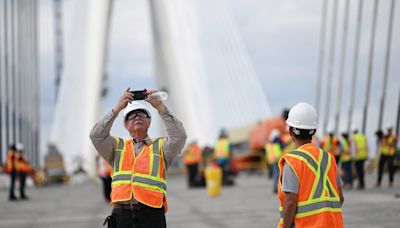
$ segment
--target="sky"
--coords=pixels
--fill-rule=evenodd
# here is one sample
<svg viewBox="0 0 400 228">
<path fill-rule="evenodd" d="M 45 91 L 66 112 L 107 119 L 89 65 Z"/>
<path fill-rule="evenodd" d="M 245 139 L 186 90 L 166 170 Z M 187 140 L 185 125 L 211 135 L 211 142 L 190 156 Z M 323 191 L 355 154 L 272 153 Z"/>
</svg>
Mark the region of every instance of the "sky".
<svg viewBox="0 0 400 228">
<path fill-rule="evenodd" d="M 316 96 L 318 56 L 322 15 L 322 1 L 312 0 L 232 0 L 225 1 L 233 16 L 273 113 L 278 116 L 282 110 L 302 101 L 315 105 Z M 109 78 L 107 82 L 109 93 L 102 103 L 102 113 L 107 112 L 115 105 L 122 93 L 130 85 L 136 89 L 154 88 L 153 51 L 151 27 L 147 0 L 115 0 L 114 5 L 109 44 L 108 69 Z M 39 29 L 40 80 L 41 92 L 41 144 L 43 149 L 49 135 L 53 118 L 55 101 L 54 72 L 54 48 L 52 0 L 40 0 Z M 368 120 L 367 136 L 371 138 L 376 129 L 383 83 L 383 77 L 390 1 L 380 1 L 378 11 L 370 101 Z M 332 93 L 330 101 L 326 100 L 329 52 L 328 48 L 331 44 L 332 6 L 333 0 L 329 0 L 328 6 L 324 61 L 321 98 L 320 124 L 322 125 L 326 107 L 330 106 L 329 119 L 333 120 L 336 108 L 344 11 L 344 0 L 338 0 L 338 14 L 334 63 L 333 68 Z M 394 125 L 396 120 L 399 100 L 400 76 L 400 6 L 396 5 L 392 39 L 391 57 L 383 123 Z M 354 124 L 360 128 L 365 97 L 372 18 L 373 0 L 364 0 L 364 6 L 355 100 Z M 344 80 L 341 109 L 341 131 L 345 129 L 349 104 L 351 72 L 354 65 L 353 59 L 355 40 L 355 32 L 358 1 L 351 1 Z M 66 19 L 71 18 L 71 0 L 64 0 L 64 14 Z M 123 128 L 113 128 L 112 132 L 123 133 Z"/>
</svg>

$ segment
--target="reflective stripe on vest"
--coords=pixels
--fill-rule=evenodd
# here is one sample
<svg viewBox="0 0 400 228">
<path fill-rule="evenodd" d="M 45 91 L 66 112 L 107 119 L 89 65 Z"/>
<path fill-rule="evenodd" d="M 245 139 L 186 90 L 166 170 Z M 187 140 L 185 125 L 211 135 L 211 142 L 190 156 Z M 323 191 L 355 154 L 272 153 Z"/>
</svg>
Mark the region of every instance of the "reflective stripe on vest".
<svg viewBox="0 0 400 228">
<path fill-rule="evenodd" d="M 123 152 L 125 148 L 125 144 L 123 139 L 117 138 L 116 137 L 117 141 L 117 146 L 115 150 L 114 148 L 115 153 L 115 157 L 114 164 L 112 164 L 114 168 L 113 171 L 114 173 L 119 171 L 123 161 L 123 160 L 120 158 L 124 156 L 122 156 L 122 152 Z"/>
<path fill-rule="evenodd" d="M 312 155 L 308 152 L 304 150 L 298 149 L 297 150 L 284 155 L 298 159 L 304 162 L 309 169 L 315 174 L 315 179 L 312 188 L 311 192 L 307 200 L 298 202 L 297 209 L 296 218 L 300 218 L 303 217 L 317 214 L 324 211 L 340 212 L 341 211 L 339 194 L 335 189 L 328 176 L 329 169 L 331 168 L 331 162 L 332 156 L 326 152 L 320 150 L 318 161 L 320 161 L 320 165 Z M 283 208 L 281 205 L 280 209 L 281 215 L 281 219 L 283 216 Z"/>
</svg>

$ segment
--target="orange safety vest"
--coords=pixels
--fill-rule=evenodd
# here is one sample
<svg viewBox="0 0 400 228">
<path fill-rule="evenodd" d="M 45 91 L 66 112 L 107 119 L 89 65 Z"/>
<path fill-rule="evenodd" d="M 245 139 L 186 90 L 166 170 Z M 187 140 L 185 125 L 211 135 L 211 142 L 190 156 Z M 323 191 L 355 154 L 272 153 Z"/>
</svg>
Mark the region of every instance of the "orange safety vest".
<svg viewBox="0 0 400 228">
<path fill-rule="evenodd" d="M 323 150 L 328 152 L 335 156 L 339 155 L 338 147 L 339 143 L 336 137 L 331 138 L 329 135 L 327 136 L 325 136 L 322 141 L 321 146 Z"/>
<path fill-rule="evenodd" d="M 297 211 L 294 221 L 296 228 L 311 227 L 330 227 L 328 228 L 344 227 L 340 204 L 339 189 L 336 182 L 337 174 L 337 166 L 331 154 L 323 151 L 319 148 L 310 143 L 301 146 L 295 150 L 283 155 L 279 163 L 280 172 L 280 176 L 278 184 L 278 196 L 280 203 L 280 208 L 281 218 L 278 227 L 283 227 L 283 209 L 285 193 L 282 190 L 282 173 L 284 164 L 290 165 L 298 178 L 299 184 L 299 188 L 297 200 Z"/>
<path fill-rule="evenodd" d="M 189 165 L 194 164 L 196 164 L 200 162 L 201 160 L 201 148 L 197 145 L 191 145 L 188 149 L 185 154 L 184 159 L 185 164 Z"/>
<path fill-rule="evenodd" d="M 7 155 L 7 172 L 10 173 L 13 171 L 17 171 L 17 155 L 15 151 L 9 151 Z"/>
<path fill-rule="evenodd" d="M 26 158 L 22 155 L 20 155 L 17 161 L 17 171 L 27 173 L 31 170 L 29 169 L 31 169 L 29 164 Z"/>
<path fill-rule="evenodd" d="M 112 188 L 111 199 L 112 203 L 130 200 L 132 196 L 139 202 L 151 207 L 158 208 L 164 207 L 164 212 L 166 213 L 168 209 L 167 202 L 167 185 L 163 152 L 163 146 L 164 138 L 159 138 L 155 140 L 149 145 L 145 145 L 137 157 L 133 148 L 132 140 L 127 140 L 116 138 L 117 142 L 114 151 L 115 156 L 113 161 Z"/>
</svg>

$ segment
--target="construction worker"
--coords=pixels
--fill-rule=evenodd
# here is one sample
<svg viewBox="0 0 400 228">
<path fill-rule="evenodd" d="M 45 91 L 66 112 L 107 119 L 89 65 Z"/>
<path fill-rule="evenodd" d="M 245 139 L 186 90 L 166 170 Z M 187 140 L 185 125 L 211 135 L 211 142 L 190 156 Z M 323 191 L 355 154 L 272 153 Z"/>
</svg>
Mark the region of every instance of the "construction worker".
<svg viewBox="0 0 400 228">
<path fill-rule="evenodd" d="M 10 202 L 11 201 L 13 201 L 17 200 L 17 198 L 14 191 L 16 178 L 17 178 L 17 162 L 18 156 L 15 144 L 11 144 L 9 148 L 9 151 L 7 155 L 7 173 L 9 173 L 10 177 L 9 197 Z"/>
<path fill-rule="evenodd" d="M 168 210 L 167 199 L 167 183 L 166 179 L 167 169 L 177 157 L 184 147 L 187 136 L 183 125 L 169 110 L 161 100 L 145 98 L 147 102 L 157 110 L 166 128 L 167 137 L 151 139 L 148 134 L 151 121 L 151 113 L 145 105 L 135 100 L 133 93 L 125 91 L 118 102 L 93 128 L 90 134 L 91 139 L 99 154 L 113 167 L 112 182 L 111 204 L 113 208 L 111 216 L 107 217 L 105 222 L 110 227 L 146 227 L 157 228 L 166 227 L 165 214 Z M 123 125 L 132 138 L 126 139 L 110 136 L 110 130 L 114 121 L 123 109 Z M 157 91 L 145 89 L 144 93 L 148 95 Z"/>
<path fill-rule="evenodd" d="M 290 111 L 286 123 L 289 127 L 289 131 L 297 149 L 288 153 L 283 155 L 279 162 L 280 174 L 278 189 L 278 196 L 280 203 L 280 210 L 281 218 L 278 227 L 294 227 L 298 228 L 309 227 L 331 228 L 344 227 L 341 210 L 341 206 L 344 200 L 341 187 L 341 181 L 337 166 L 333 155 L 315 146 L 310 142 L 317 129 L 318 121 L 316 110 L 310 105 L 306 103 L 297 103 Z"/>
<path fill-rule="evenodd" d="M 16 147 L 18 156 L 17 161 L 17 170 L 19 181 L 20 198 L 24 200 L 28 200 L 30 198 L 26 196 L 25 191 L 26 183 L 26 179 L 30 171 L 30 166 L 27 158 L 25 153 L 24 152 L 24 147 L 22 143 L 17 143 Z"/>
<path fill-rule="evenodd" d="M 277 129 L 273 129 L 270 134 L 269 136 L 269 140 L 265 147 L 266 155 L 268 164 L 270 165 L 272 171 L 273 181 L 274 182 L 273 187 L 273 193 L 277 193 L 278 184 L 279 172 L 278 162 L 281 157 L 282 157 L 284 145 L 280 138 L 280 131 Z"/>
<path fill-rule="evenodd" d="M 332 154 L 335 158 L 336 162 L 337 165 L 339 162 L 340 158 L 339 149 L 338 151 L 339 142 L 337 138 L 334 134 L 334 130 L 330 128 L 329 133 L 328 135 L 327 135 L 322 139 L 321 146 L 323 150 L 328 152 Z"/>
<path fill-rule="evenodd" d="M 393 185 L 395 169 L 394 164 L 394 158 L 397 142 L 397 137 L 392 132 L 392 128 L 390 125 L 387 129 L 387 134 L 379 136 L 380 140 L 379 147 L 380 154 L 378 170 L 378 177 L 376 185 L 376 186 L 380 188 L 382 179 L 383 171 L 385 165 L 387 162 L 388 167 L 389 177 L 389 187 L 392 187 Z"/>
<path fill-rule="evenodd" d="M 358 185 L 357 189 L 362 191 L 365 187 L 364 175 L 364 164 L 368 156 L 368 148 L 367 141 L 365 135 L 359 132 L 357 127 L 353 126 L 353 137 L 352 144 L 353 142 L 353 147 L 355 150 L 355 158 L 354 156 L 356 172 L 357 173 Z"/>
<path fill-rule="evenodd" d="M 106 202 L 110 203 L 111 201 L 111 189 L 112 177 L 111 179 L 112 169 L 111 167 L 101 156 L 97 155 L 96 154 L 96 159 L 98 174 L 102 182 L 103 190 L 103 195 Z"/>
<path fill-rule="evenodd" d="M 232 151 L 232 147 L 228 139 L 228 136 L 226 130 L 222 129 L 220 133 L 219 139 L 217 141 L 215 145 L 214 152 L 214 157 L 217 163 L 220 167 L 222 170 L 222 183 L 225 185 L 232 185 L 233 183 L 231 179 L 230 181 L 229 172 L 230 160 L 232 156 L 231 151 Z"/>
<path fill-rule="evenodd" d="M 353 184 L 352 171 L 352 162 L 351 149 L 349 135 L 346 133 L 342 133 L 342 137 L 341 137 L 339 146 L 341 151 L 340 154 L 341 154 L 340 158 L 341 166 L 344 172 L 343 181 L 344 179 L 344 186 L 342 186 L 346 189 L 352 189 Z"/>
<path fill-rule="evenodd" d="M 191 142 L 185 151 L 184 156 L 184 161 L 188 174 L 188 185 L 189 187 L 193 187 L 197 186 L 197 176 L 198 178 L 199 165 L 201 164 L 202 158 L 202 152 L 196 141 Z"/>
</svg>

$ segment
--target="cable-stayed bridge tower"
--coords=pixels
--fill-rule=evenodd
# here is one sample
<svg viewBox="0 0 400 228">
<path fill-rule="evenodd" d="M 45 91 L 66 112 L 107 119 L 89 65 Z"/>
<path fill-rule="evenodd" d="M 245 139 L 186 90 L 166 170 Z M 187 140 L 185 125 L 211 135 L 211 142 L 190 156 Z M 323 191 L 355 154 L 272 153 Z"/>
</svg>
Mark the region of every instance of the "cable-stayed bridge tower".
<svg viewBox="0 0 400 228">
<path fill-rule="evenodd" d="M 213 144 L 221 128 L 236 128 L 255 122 L 271 115 L 271 111 L 230 10 L 228 1 L 194 0 L 149 0 L 153 31 L 155 78 L 158 88 L 167 90 L 169 94 L 168 105 L 184 123 L 189 139 L 196 139 L 202 144 Z M 69 173 L 73 170 L 73 159 L 78 155 L 83 155 L 84 169 L 91 173 L 95 173 L 95 151 L 88 136 L 91 128 L 100 115 L 100 104 L 104 64 L 108 17 L 111 1 L 87 0 L 89 1 L 76 1 L 74 31 L 69 33 L 70 46 L 65 51 L 65 66 L 60 88 L 53 128 L 51 142 L 55 144 L 63 154 Z"/>
</svg>

